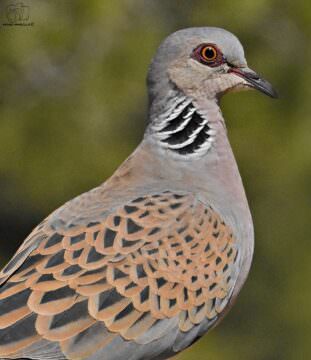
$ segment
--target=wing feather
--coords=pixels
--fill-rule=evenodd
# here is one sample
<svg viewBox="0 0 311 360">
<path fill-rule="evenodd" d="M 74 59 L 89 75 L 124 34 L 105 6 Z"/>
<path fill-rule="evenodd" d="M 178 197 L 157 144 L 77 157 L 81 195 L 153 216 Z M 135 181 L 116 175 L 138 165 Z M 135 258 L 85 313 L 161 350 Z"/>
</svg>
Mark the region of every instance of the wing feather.
<svg viewBox="0 0 311 360">
<path fill-rule="evenodd" d="M 104 215 L 100 221 L 88 221 L 84 219 L 84 224 L 66 226 L 66 221 L 51 222 L 49 218 L 35 229 L 0 275 L 0 356 L 14 357 L 25 354 L 31 358 L 31 348 L 35 358 L 40 355 L 40 348 L 50 350 L 57 345 L 59 359 L 62 351 L 70 359 L 86 358 L 106 347 L 111 348 L 122 339 L 135 342 L 141 351 L 159 339 L 170 334 L 171 348 L 179 349 L 189 345 L 201 332 L 201 324 L 213 324 L 229 302 L 238 273 L 238 247 L 231 230 L 212 208 L 203 204 L 192 195 L 166 191 L 162 193 L 142 196 L 116 208 L 113 212 Z M 10 337 L 11 332 L 18 332 Z"/>
</svg>

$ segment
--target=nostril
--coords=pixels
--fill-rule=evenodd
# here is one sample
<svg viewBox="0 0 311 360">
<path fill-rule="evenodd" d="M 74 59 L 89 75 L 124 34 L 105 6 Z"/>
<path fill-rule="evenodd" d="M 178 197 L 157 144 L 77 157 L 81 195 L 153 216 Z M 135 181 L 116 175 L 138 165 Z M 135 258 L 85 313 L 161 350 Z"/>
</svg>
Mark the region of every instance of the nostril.
<svg viewBox="0 0 311 360">
<path fill-rule="evenodd" d="M 257 81 L 261 79 L 260 78 L 257 73 L 253 72 L 249 72 L 251 73 L 246 73 L 247 77 L 249 78 Z"/>
</svg>

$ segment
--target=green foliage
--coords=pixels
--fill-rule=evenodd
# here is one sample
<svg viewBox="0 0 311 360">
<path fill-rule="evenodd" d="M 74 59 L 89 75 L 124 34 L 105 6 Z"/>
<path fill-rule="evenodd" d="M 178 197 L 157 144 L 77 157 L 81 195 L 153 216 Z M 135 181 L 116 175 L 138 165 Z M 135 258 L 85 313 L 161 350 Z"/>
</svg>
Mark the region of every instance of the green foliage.
<svg viewBox="0 0 311 360">
<path fill-rule="evenodd" d="M 250 276 L 236 305 L 222 324 L 179 357 L 180 360 L 227 359 L 238 360 L 307 359 L 311 357 L 309 341 L 311 335 L 310 246 L 311 153 L 310 140 L 311 86 L 310 49 L 311 3 L 307 1 L 255 0 L 218 1 L 150 0 L 95 1 L 24 0 L 30 7 L 30 16 L 35 26 L 3 26 L 7 1 L 0 3 L 0 201 L 0 229 L 2 262 L 6 261 L 37 221 L 65 201 L 105 180 L 136 146 L 143 133 L 147 101 L 145 87 L 145 76 L 150 59 L 161 40 L 172 31 L 183 27 L 209 25 L 223 27 L 237 34 L 245 46 L 249 65 L 261 73 L 279 89 L 280 99 L 276 102 L 255 92 L 227 95 L 223 101 L 223 108 L 232 144 L 242 173 L 254 219 L 256 238 L 256 252 Z"/>
</svg>

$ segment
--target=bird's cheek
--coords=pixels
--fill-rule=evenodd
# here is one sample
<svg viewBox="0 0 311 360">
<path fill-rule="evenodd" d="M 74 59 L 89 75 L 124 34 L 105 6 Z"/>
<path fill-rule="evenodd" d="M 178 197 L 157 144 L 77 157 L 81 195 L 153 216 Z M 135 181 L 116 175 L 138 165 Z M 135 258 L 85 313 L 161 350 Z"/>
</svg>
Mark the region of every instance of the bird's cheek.
<svg viewBox="0 0 311 360">
<path fill-rule="evenodd" d="M 235 92 L 249 89 L 249 87 L 246 81 L 242 78 L 240 78 L 240 79 L 235 76 L 231 76 L 230 74 L 225 74 L 227 75 L 222 76 L 221 83 L 220 87 L 222 92 Z"/>
<path fill-rule="evenodd" d="M 194 91 L 194 90 L 202 88 L 206 75 L 204 72 L 192 71 L 194 70 L 188 67 L 186 68 L 180 68 L 176 67 L 174 68 L 170 68 L 168 71 L 168 76 L 169 78 L 178 88 L 186 93 L 189 91 Z"/>
<path fill-rule="evenodd" d="M 204 88 L 207 95 L 217 95 L 223 93 L 234 86 L 236 86 L 238 82 L 233 81 L 231 78 L 226 75 L 222 75 L 208 79 L 204 82 Z"/>
</svg>

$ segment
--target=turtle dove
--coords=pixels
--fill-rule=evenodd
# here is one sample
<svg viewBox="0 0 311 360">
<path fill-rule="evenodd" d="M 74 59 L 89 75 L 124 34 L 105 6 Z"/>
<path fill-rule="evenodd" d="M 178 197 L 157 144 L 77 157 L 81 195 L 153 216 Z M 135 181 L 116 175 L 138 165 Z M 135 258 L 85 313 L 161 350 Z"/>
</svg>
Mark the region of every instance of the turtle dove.
<svg viewBox="0 0 311 360">
<path fill-rule="evenodd" d="M 271 85 L 248 68 L 243 49 L 238 39 L 230 32 L 217 28 L 204 27 L 180 30 L 167 37 L 160 46 L 150 66 L 147 80 L 149 95 L 148 124 L 142 141 L 137 148 L 106 182 L 96 188 L 73 199 L 55 211 L 33 230 L 0 274 L 0 358 L 117 360 L 166 359 L 188 347 L 217 324 L 232 305 L 246 279 L 252 261 L 254 238 L 252 220 L 239 172 L 227 136 L 226 126 L 219 107 L 219 98 L 228 91 L 253 88 L 273 97 L 277 96 Z"/>
</svg>

